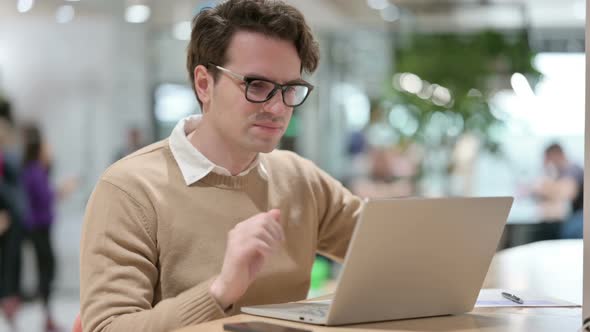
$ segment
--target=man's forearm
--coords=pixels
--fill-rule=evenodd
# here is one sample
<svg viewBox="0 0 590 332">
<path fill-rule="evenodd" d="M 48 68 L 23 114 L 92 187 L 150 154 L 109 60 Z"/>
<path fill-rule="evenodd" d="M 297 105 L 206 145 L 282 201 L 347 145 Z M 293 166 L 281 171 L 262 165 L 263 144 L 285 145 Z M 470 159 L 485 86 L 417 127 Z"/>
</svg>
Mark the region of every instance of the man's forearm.
<svg viewBox="0 0 590 332">
<path fill-rule="evenodd" d="M 138 311 L 138 306 L 117 307 L 117 303 L 129 303 L 131 299 L 120 299 L 115 295 L 109 296 L 105 299 L 101 297 L 98 301 L 90 301 L 83 299 L 82 316 L 82 321 L 85 331 L 97 332 L 140 331 L 167 331 L 204 322 L 225 317 L 225 313 L 209 292 L 211 279 L 194 287 L 174 297 L 162 301 L 152 308 Z"/>
</svg>

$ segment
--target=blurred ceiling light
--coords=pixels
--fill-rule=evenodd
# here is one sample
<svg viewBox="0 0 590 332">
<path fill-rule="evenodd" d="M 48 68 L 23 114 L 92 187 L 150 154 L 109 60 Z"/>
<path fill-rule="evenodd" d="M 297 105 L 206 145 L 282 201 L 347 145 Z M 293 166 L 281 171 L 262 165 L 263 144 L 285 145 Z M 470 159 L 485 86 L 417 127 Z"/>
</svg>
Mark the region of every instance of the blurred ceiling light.
<svg viewBox="0 0 590 332">
<path fill-rule="evenodd" d="M 524 98 L 534 98 L 535 95 L 526 77 L 522 74 L 517 72 L 512 75 L 511 80 L 511 85 L 517 96 Z"/>
<path fill-rule="evenodd" d="M 449 124 L 446 131 L 447 135 L 452 137 L 457 136 L 463 131 L 464 127 L 464 121 L 462 116 L 457 113 L 449 111 L 445 112 L 447 116 L 447 119 L 449 119 Z"/>
<path fill-rule="evenodd" d="M 408 92 L 416 94 L 421 91 L 423 87 L 423 83 L 421 79 L 416 75 L 411 73 L 405 73 L 400 76 L 400 85 L 402 89 Z"/>
<path fill-rule="evenodd" d="M 432 100 L 435 105 L 442 106 L 446 106 L 451 104 L 452 100 L 451 94 L 449 90 L 446 88 L 441 86 L 437 86 L 434 90 L 432 94 Z"/>
<path fill-rule="evenodd" d="M 400 129 L 405 127 L 408 122 L 411 115 L 410 114 L 406 107 L 402 105 L 397 105 L 393 107 L 389 113 L 388 118 L 391 125 L 395 128 L 396 128 Z"/>
<path fill-rule="evenodd" d="M 74 8 L 70 5 L 63 5 L 57 8 L 55 16 L 57 22 L 62 24 L 71 22 L 73 20 L 75 16 L 75 12 Z"/>
<path fill-rule="evenodd" d="M 370 146 L 377 147 L 390 147 L 395 144 L 399 143 L 400 136 L 394 129 L 393 131 L 389 124 L 383 122 L 379 122 L 369 126 L 366 132 L 367 140 Z"/>
<path fill-rule="evenodd" d="M 419 127 L 419 122 L 414 117 L 410 117 L 403 128 L 399 128 L 400 132 L 406 136 L 413 136 L 417 131 Z"/>
<path fill-rule="evenodd" d="M 432 96 L 432 94 L 437 85 L 436 84 L 432 84 L 432 85 L 428 82 L 427 81 L 423 81 L 423 87 L 420 92 L 417 93 L 417 96 L 422 99 L 426 100 L 431 98 Z"/>
<path fill-rule="evenodd" d="M 71 2 L 78 2 L 81 0 L 66 0 L 64 1 Z"/>
<path fill-rule="evenodd" d="M 32 8 L 34 4 L 34 0 L 18 0 L 17 5 L 17 9 L 19 13 L 24 13 L 32 9 Z"/>
<path fill-rule="evenodd" d="M 191 22 L 189 21 L 185 21 L 174 24 L 173 33 L 174 38 L 178 39 L 179 40 L 190 40 L 192 29 Z"/>
<path fill-rule="evenodd" d="M 147 21 L 150 17 L 151 11 L 150 7 L 146 5 L 137 4 L 131 5 L 126 8 L 125 17 L 127 22 L 132 23 L 143 23 Z"/>
<path fill-rule="evenodd" d="M 400 17 L 400 12 L 397 6 L 393 5 L 390 5 L 385 8 L 380 10 L 380 15 L 382 19 L 388 22 L 393 22 L 397 21 Z"/>
<path fill-rule="evenodd" d="M 345 100 L 345 108 L 347 119 L 349 126 L 355 130 L 361 130 L 366 127 L 370 120 L 370 102 L 368 97 L 361 91 L 356 90 L 356 93 L 347 96 Z"/>
<path fill-rule="evenodd" d="M 371 8 L 377 10 L 382 10 L 388 7 L 390 4 L 388 0 L 367 0 L 367 5 Z"/>
<path fill-rule="evenodd" d="M 346 121 L 349 128 L 355 131 L 361 131 L 369 123 L 370 119 L 371 104 L 369 98 L 363 90 L 353 84 L 345 83 L 339 83 L 333 88 L 332 93 L 335 100 L 339 100 L 346 116 Z"/>
</svg>

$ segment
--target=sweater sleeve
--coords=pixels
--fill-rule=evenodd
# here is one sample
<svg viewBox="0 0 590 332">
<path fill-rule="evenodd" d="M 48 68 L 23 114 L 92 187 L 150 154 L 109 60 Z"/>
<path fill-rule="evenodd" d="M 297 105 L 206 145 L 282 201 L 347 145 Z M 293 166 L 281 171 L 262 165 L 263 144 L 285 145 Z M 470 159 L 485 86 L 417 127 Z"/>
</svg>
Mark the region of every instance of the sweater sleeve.
<svg viewBox="0 0 590 332">
<path fill-rule="evenodd" d="M 198 284 L 175 297 L 165 299 L 154 305 L 154 293 L 158 280 L 158 252 L 155 233 L 154 214 L 120 188 L 102 179 L 97 185 L 87 205 L 82 235 L 80 264 L 81 268 L 80 293 L 82 323 L 84 330 L 93 332 L 104 331 L 165 331 L 225 317 L 225 313 L 209 293 L 209 287 L 213 279 Z"/>
<path fill-rule="evenodd" d="M 354 195 L 338 181 L 322 170 L 316 167 L 317 173 L 317 182 L 315 186 L 315 195 L 317 203 L 319 216 L 318 249 L 319 252 L 335 260 L 342 261 L 344 258 L 363 204 L 362 199 Z"/>
</svg>

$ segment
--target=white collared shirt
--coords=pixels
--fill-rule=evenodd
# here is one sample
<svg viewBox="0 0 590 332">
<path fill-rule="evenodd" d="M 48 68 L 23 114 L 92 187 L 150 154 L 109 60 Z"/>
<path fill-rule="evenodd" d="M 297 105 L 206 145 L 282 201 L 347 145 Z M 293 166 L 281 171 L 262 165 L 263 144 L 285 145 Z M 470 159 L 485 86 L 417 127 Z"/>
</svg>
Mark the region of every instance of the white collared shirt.
<svg viewBox="0 0 590 332">
<path fill-rule="evenodd" d="M 189 186 L 203 178 L 211 172 L 222 175 L 231 176 L 231 174 L 227 169 L 215 164 L 202 154 L 196 147 L 192 145 L 187 136 L 189 134 L 196 129 L 197 125 L 202 120 L 202 115 L 194 115 L 181 119 L 177 124 L 170 135 L 169 142 L 170 148 L 184 178 L 186 185 Z M 244 176 L 260 164 L 260 155 L 258 154 L 255 160 L 250 164 L 248 168 L 236 176 Z M 263 176 L 266 176 L 266 171 L 261 164 L 260 171 Z"/>
</svg>

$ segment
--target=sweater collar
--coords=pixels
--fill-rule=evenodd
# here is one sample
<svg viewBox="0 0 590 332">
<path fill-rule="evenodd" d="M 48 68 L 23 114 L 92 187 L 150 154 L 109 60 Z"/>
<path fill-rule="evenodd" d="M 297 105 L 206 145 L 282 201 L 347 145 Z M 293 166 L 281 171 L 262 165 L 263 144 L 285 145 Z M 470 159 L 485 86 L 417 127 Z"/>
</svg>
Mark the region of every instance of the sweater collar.
<svg viewBox="0 0 590 332">
<path fill-rule="evenodd" d="M 227 169 L 215 164 L 207 158 L 195 147 L 188 140 L 187 135 L 194 130 L 201 119 L 203 115 L 193 115 L 182 119 L 177 123 L 170 136 L 169 141 L 169 145 L 173 156 L 180 169 L 187 187 L 202 179 L 211 173 L 226 176 L 231 176 L 231 174 Z M 260 165 L 259 172 L 266 179 L 267 173 L 264 165 L 260 163 L 260 153 L 249 167 L 237 176 L 245 176 L 253 169 Z"/>
</svg>

